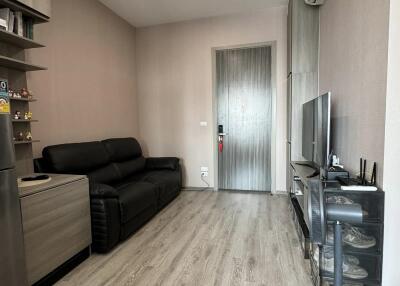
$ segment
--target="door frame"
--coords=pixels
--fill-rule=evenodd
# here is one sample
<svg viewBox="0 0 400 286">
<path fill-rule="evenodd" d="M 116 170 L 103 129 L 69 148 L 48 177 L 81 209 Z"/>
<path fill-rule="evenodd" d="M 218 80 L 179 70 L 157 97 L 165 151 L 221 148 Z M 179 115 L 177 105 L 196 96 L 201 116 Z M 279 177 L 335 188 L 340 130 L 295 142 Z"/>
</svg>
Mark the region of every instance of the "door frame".
<svg viewBox="0 0 400 286">
<path fill-rule="evenodd" d="M 276 139 L 277 119 L 276 121 L 277 99 L 277 41 L 271 41 L 269 42 L 265 42 L 245 44 L 226 46 L 212 48 L 212 114 L 213 120 L 212 135 L 213 145 L 212 143 L 213 153 L 214 185 L 214 191 L 218 191 L 218 144 L 217 125 L 218 113 L 217 88 L 216 56 L 218 50 L 263 47 L 271 47 L 271 78 L 272 100 L 272 112 L 271 149 L 271 193 L 274 194 L 277 192 L 276 187 L 276 150 L 277 144 Z"/>
</svg>

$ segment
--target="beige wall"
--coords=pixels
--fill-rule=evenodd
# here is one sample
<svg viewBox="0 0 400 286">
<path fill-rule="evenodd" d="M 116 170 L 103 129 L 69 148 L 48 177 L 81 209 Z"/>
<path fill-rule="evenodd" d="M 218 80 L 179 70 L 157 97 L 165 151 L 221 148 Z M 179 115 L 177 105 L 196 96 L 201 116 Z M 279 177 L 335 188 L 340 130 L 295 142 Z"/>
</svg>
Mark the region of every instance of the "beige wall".
<svg viewBox="0 0 400 286">
<path fill-rule="evenodd" d="M 274 152 L 277 161 L 276 190 L 285 190 L 286 102 L 286 27 L 287 7 L 280 7 L 267 10 L 245 14 L 210 18 L 199 20 L 137 29 L 136 35 L 137 49 L 137 67 L 140 137 L 143 145 L 151 156 L 177 156 L 183 159 L 185 170 L 185 186 L 201 187 L 206 185 L 200 180 L 200 166 L 209 166 L 210 176 L 206 179 L 214 186 L 213 137 L 213 81 L 212 48 L 277 41 L 277 120 L 279 127 L 276 131 L 277 143 Z M 208 121 L 208 127 L 200 127 L 200 121 Z"/>
<path fill-rule="evenodd" d="M 53 0 L 16 0 L 23 3 L 26 5 L 31 7 L 48 16 L 51 16 L 51 1 Z"/>
<path fill-rule="evenodd" d="M 138 127 L 135 76 L 135 30 L 128 24 L 96 0 L 52 0 L 52 17 L 50 23 L 38 25 L 35 29 L 35 39 L 46 44 L 46 48 L 29 51 L 28 56 L 29 61 L 49 67 L 49 71 L 28 73 L 28 85 L 35 95 L 39 102 L 31 104 L 34 117 L 41 122 L 34 124 L 32 129 L 34 137 L 42 141 L 38 144 L 34 144 L 34 155 L 39 157 L 43 147 L 52 144 L 100 139 L 116 136 L 138 136 Z"/>
<path fill-rule="evenodd" d="M 372 162 L 378 162 L 378 184 L 382 186 L 384 151 L 385 107 L 387 63 L 389 0 L 351 0 L 328 0 L 325 5 L 321 6 L 320 15 L 320 92 L 333 91 L 333 146 L 345 167 L 354 173 L 358 172 L 360 157 L 366 158 Z M 372 163 L 368 164 L 372 167 Z"/>
<path fill-rule="evenodd" d="M 398 168 L 400 155 L 400 150 L 399 146 L 400 138 L 400 62 L 400 2 L 397 0 L 391 0 L 390 7 L 389 49 L 387 94 L 386 99 L 386 119 L 385 152 L 385 170 L 383 178 L 383 186 L 386 193 L 385 214 L 385 236 L 384 245 L 383 284 L 385 286 L 398 285 L 400 280 L 400 272 L 398 269 L 398 263 L 400 255 L 400 246 L 399 242 L 400 232 L 398 225 L 400 214 L 400 185 Z"/>
</svg>

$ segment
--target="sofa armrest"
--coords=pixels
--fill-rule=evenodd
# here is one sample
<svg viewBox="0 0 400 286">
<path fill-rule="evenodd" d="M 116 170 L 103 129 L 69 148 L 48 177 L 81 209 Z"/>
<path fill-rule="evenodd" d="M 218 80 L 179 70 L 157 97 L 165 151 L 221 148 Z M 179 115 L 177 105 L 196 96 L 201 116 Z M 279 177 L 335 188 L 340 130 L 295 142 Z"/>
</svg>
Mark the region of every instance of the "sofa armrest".
<svg viewBox="0 0 400 286">
<path fill-rule="evenodd" d="M 92 183 L 94 184 L 90 184 L 90 194 L 91 198 L 118 198 L 118 193 L 116 189 L 108 185 L 96 183 Z"/>
<path fill-rule="evenodd" d="M 37 158 L 33 160 L 34 166 L 34 172 L 37 173 L 52 173 L 51 166 L 49 166 L 44 158 Z"/>
<path fill-rule="evenodd" d="M 173 171 L 178 170 L 179 166 L 179 158 L 173 157 L 162 157 L 158 158 L 146 158 L 146 169 L 149 170 L 158 170 L 162 169 L 173 170 Z"/>
<path fill-rule="evenodd" d="M 90 201 L 91 203 L 91 216 L 92 238 L 92 250 L 96 252 L 102 253 L 106 253 L 112 249 L 116 244 L 117 246 L 119 240 L 121 227 L 120 220 L 120 214 L 119 203 L 118 198 L 102 198 L 92 197 Z"/>
</svg>

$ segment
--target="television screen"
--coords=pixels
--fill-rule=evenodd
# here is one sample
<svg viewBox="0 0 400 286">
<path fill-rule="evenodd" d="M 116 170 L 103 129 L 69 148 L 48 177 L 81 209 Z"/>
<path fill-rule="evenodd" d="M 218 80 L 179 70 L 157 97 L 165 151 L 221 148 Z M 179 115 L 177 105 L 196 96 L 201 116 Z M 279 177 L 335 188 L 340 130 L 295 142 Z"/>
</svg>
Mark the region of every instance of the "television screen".
<svg viewBox="0 0 400 286">
<path fill-rule="evenodd" d="M 325 167 L 329 165 L 330 143 L 330 127 L 331 93 L 329 92 L 320 96 L 313 100 L 303 104 L 303 120 L 302 143 L 302 154 L 305 159 L 320 167 Z"/>
<path fill-rule="evenodd" d="M 303 105 L 303 113 L 302 136 L 302 156 L 308 161 L 313 162 L 314 160 L 314 105 L 314 101 L 309 101 Z"/>
<path fill-rule="evenodd" d="M 314 125 L 315 123 L 314 133 L 315 131 L 315 157 L 314 162 L 321 167 L 327 167 L 329 163 L 330 145 L 330 125 L 331 97 L 331 93 L 326 93 L 316 99 L 315 106 L 316 111 L 315 112 L 316 119 Z"/>
</svg>

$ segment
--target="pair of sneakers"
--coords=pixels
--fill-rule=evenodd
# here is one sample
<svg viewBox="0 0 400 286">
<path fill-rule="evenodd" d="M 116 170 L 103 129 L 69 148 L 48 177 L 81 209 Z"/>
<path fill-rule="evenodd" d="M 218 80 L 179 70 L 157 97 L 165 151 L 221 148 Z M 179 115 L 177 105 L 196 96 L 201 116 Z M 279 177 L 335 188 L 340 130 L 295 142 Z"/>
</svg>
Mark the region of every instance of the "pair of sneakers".
<svg viewBox="0 0 400 286">
<path fill-rule="evenodd" d="M 343 276 L 352 279 L 363 279 L 368 277 L 368 272 L 363 268 L 359 265 L 360 261 L 357 257 L 350 255 L 343 255 Z M 333 249 L 325 249 L 323 253 L 320 268 L 325 271 L 330 273 L 334 273 L 334 256 Z M 318 262 L 319 255 L 318 251 L 315 251 L 313 259 Z"/>
<path fill-rule="evenodd" d="M 345 196 L 341 195 L 332 195 L 334 196 L 329 196 L 327 199 L 327 203 L 334 204 L 354 204 L 354 201 Z"/>
<path fill-rule="evenodd" d="M 376 241 L 375 237 L 366 234 L 361 228 L 345 224 L 343 228 L 343 233 L 342 238 L 344 243 L 355 248 L 362 249 L 367 249 L 375 246 L 376 245 Z M 328 244 L 333 244 L 334 240 L 334 238 L 333 227 L 329 226 L 331 227 L 328 227 L 327 236 L 327 240 L 326 240 Z"/>
</svg>

